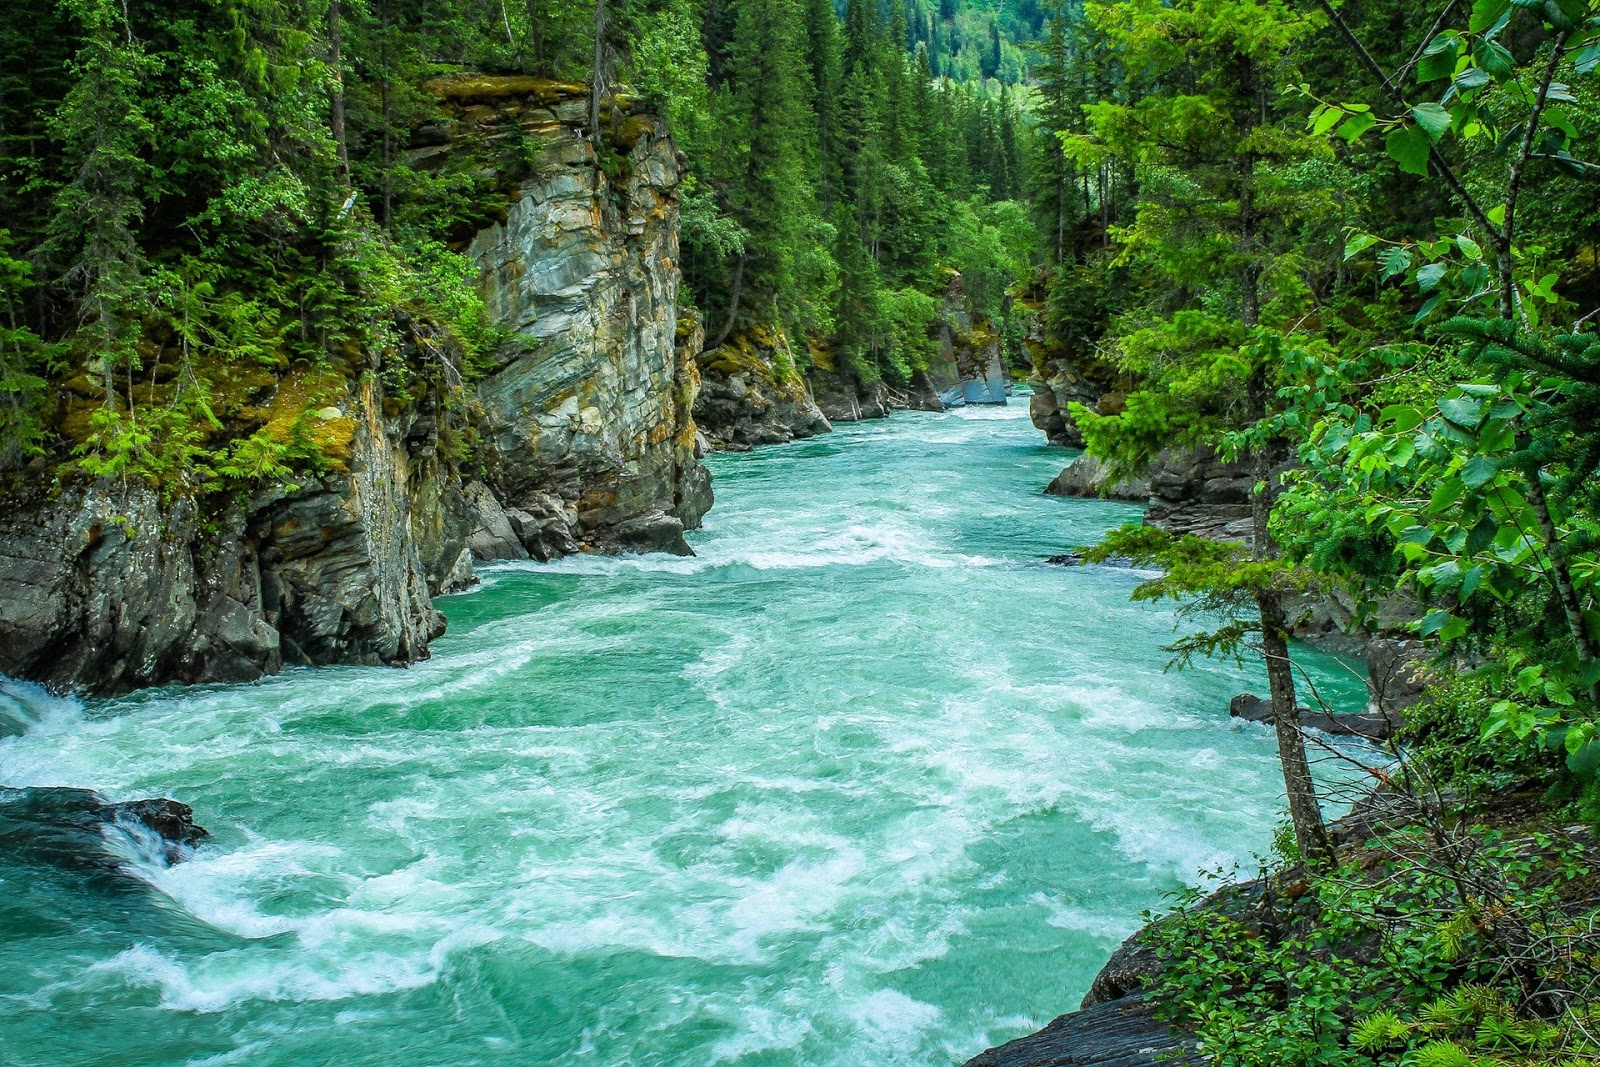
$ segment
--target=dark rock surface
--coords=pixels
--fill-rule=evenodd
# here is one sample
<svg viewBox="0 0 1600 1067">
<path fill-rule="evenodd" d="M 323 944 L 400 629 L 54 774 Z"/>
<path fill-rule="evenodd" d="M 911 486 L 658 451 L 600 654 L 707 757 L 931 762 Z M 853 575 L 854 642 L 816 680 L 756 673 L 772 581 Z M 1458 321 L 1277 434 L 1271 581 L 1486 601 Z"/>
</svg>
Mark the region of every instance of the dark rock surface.
<svg viewBox="0 0 1600 1067">
<path fill-rule="evenodd" d="M 1317 730 L 1334 736 L 1357 737 L 1375 741 L 1389 738 L 1400 725 L 1398 714 L 1377 711 L 1343 714 L 1314 711 L 1302 707 L 1298 709 L 1300 725 L 1304 728 Z M 1230 702 L 1229 715 L 1250 722 L 1270 724 L 1274 721 L 1270 702 L 1250 693 L 1235 695 Z"/>
<path fill-rule="evenodd" d="M 1209 446 L 1196 449 L 1164 450 L 1151 470 L 1149 481 L 1151 493 L 1145 520 L 1151 525 L 1179 534 L 1190 534 L 1220 541 L 1236 541 L 1248 544 L 1251 538 L 1251 493 L 1255 482 L 1250 463 L 1243 461 L 1223 461 Z"/>
<path fill-rule="evenodd" d="M 91 790 L 56 787 L 14 788 L 0 787 L 0 845 L 8 859 L 72 869 L 115 870 L 124 862 L 107 840 L 106 832 L 119 831 L 131 834 L 147 851 L 147 858 L 162 863 L 174 863 L 186 858 L 209 833 L 194 822 L 190 806 L 164 798 L 112 803 Z"/>
<path fill-rule="evenodd" d="M 1069 410 L 1069 405 L 1077 403 L 1098 414 L 1116 414 L 1125 408 L 1125 394 L 1112 388 L 1117 373 L 1114 368 L 1101 365 L 1094 357 L 1080 358 L 1051 344 L 1042 323 L 1042 315 L 1035 314 L 1025 343 L 1032 366 L 1029 382 L 1031 393 L 1029 408 L 1030 419 L 1052 444 L 1073 448 L 1084 448 L 1084 438 Z"/>
<path fill-rule="evenodd" d="M 739 450 L 811 437 L 832 430 L 831 424 L 818 407 L 804 378 L 796 370 L 796 357 L 786 337 L 765 329 L 754 329 L 729 338 L 724 344 L 695 356 L 703 383 L 693 409 L 696 423 L 716 449 Z"/>
<path fill-rule="evenodd" d="M 849 366 L 837 367 L 829 360 L 821 360 L 814 357 L 814 363 L 808 378 L 817 406 L 831 423 L 847 423 L 887 417 L 895 405 L 887 387 L 882 381 L 866 382 Z"/>
<path fill-rule="evenodd" d="M 370 377 L 353 385 L 341 408 L 357 414 L 342 469 L 294 488 L 268 491 L 246 501 L 164 501 L 153 489 L 96 482 L 69 485 L 56 493 L 15 491 L 0 510 L 0 673 L 40 681 L 59 689 L 109 694 L 170 682 L 244 681 L 275 672 L 286 663 L 408 663 L 423 657 L 445 623 L 430 598 L 470 580 L 466 520 L 456 487 L 440 471 L 435 427 L 417 433 L 417 412 L 385 417 L 380 389 Z"/>
<path fill-rule="evenodd" d="M 1175 1031 L 1157 1018 L 1141 994 L 1134 994 L 1060 1016 L 1041 1030 L 986 1051 L 966 1062 L 965 1067 L 1154 1067 L 1158 1064 L 1201 1064 L 1193 1038 Z"/>
</svg>

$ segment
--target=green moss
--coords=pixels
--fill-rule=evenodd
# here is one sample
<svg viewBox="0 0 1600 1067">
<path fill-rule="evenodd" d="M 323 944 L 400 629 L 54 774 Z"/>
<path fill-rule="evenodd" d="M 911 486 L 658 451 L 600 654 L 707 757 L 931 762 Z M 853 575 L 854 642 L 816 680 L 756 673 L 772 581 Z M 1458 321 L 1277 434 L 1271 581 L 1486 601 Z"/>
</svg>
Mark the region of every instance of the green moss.
<svg viewBox="0 0 1600 1067">
<path fill-rule="evenodd" d="M 455 74 L 432 79 L 422 85 L 423 90 L 446 100 L 465 105 L 493 103 L 516 97 L 528 97 L 543 105 L 550 105 L 566 100 L 581 98 L 587 95 L 587 87 L 577 83 L 567 83 L 529 76 L 507 76 L 480 74 Z"/>
</svg>

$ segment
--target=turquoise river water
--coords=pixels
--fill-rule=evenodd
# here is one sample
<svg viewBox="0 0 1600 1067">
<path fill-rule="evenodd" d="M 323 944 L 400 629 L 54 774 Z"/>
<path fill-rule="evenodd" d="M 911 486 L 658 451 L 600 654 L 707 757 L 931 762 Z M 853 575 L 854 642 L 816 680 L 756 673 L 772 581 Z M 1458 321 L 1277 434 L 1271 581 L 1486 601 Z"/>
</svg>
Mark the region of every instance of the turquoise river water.
<svg viewBox="0 0 1600 1067">
<path fill-rule="evenodd" d="M 562 1065 L 696 1067 L 947 1067 L 1075 1006 L 1106 954 L 1179 884 L 1267 848 L 1282 792 L 1268 729 L 1229 722 L 1228 697 L 1263 680 L 1230 664 L 1163 673 L 1173 614 L 1126 598 L 1138 575 L 1114 568 L 1062 568 L 1040 562 L 1139 514 L 1126 504 L 1048 499 L 1038 491 L 1063 464 L 1016 406 L 900 415 L 799 444 L 711 459 L 718 501 L 689 558 L 588 558 L 490 568 L 477 589 L 442 601 L 451 629 L 415 667 L 296 669 L 257 684 L 174 689 L 85 704 L 7 683 L 2 700 L 27 732 L 0 741 L 0 785 L 87 785 L 118 799 L 162 795 L 190 802 L 215 837 L 171 869 L 129 858 L 136 881 L 110 888 L 0 858 L 0 1064 L 12 1065 Z M 1311 657 L 1310 671 L 1346 703 L 1360 703 L 1360 686 L 1330 659 Z"/>
</svg>

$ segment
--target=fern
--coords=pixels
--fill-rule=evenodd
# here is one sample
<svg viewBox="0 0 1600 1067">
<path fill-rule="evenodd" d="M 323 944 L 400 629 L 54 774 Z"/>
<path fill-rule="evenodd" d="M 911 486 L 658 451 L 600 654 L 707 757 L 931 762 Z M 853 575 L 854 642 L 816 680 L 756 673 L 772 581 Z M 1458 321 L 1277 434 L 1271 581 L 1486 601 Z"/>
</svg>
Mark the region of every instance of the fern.
<svg viewBox="0 0 1600 1067">
<path fill-rule="evenodd" d="M 1385 1010 L 1369 1016 L 1356 1025 L 1351 1033 L 1351 1044 L 1360 1051 L 1371 1052 L 1388 1046 L 1405 1037 L 1409 1031 L 1409 1027 L 1392 1011 Z"/>
<path fill-rule="evenodd" d="M 1435 1041 L 1417 1050 L 1413 1058 L 1414 1067 L 1474 1067 L 1474 1058 L 1458 1044 L 1452 1041 Z"/>
</svg>

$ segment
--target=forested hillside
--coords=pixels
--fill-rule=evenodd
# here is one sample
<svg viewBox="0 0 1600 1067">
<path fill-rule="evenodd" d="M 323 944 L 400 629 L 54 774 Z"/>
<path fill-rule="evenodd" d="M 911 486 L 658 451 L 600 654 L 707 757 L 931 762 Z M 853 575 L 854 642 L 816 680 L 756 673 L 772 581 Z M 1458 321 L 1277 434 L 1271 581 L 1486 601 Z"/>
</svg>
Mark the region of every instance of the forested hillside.
<svg viewBox="0 0 1600 1067">
<path fill-rule="evenodd" d="M 409 149 L 439 107 L 428 80 L 467 71 L 575 81 L 592 94 L 590 135 L 604 160 L 627 138 L 616 94 L 641 95 L 667 117 L 689 167 L 681 191 L 684 294 L 705 319 L 708 348 L 749 326 L 788 331 L 800 353 L 819 346 L 866 378 L 903 381 L 925 360 L 948 269 L 961 272 L 972 312 L 1000 319 L 1007 289 L 1027 279 L 1035 246 L 1024 209 L 1021 41 L 1041 23 L 1037 8 L 850 4 L 757 0 L 612 4 L 366 2 L 177 4 L 70 0 L 0 28 L 5 290 L 3 465 L 11 469 L 33 457 L 68 458 L 89 474 L 135 474 L 193 490 L 281 477 L 317 464 L 317 443 L 306 436 L 229 421 L 226 379 L 240 366 L 276 374 L 346 352 L 390 346 L 398 320 L 441 330 L 449 368 L 395 368 L 395 375 L 471 376 L 503 338 L 490 328 L 459 250 L 474 228 L 503 214 L 506 194 L 480 160 L 439 168 Z M 517 165 L 518 143 L 498 141 L 501 171 Z M 59 397 L 61 381 L 99 409 Z"/>
</svg>

